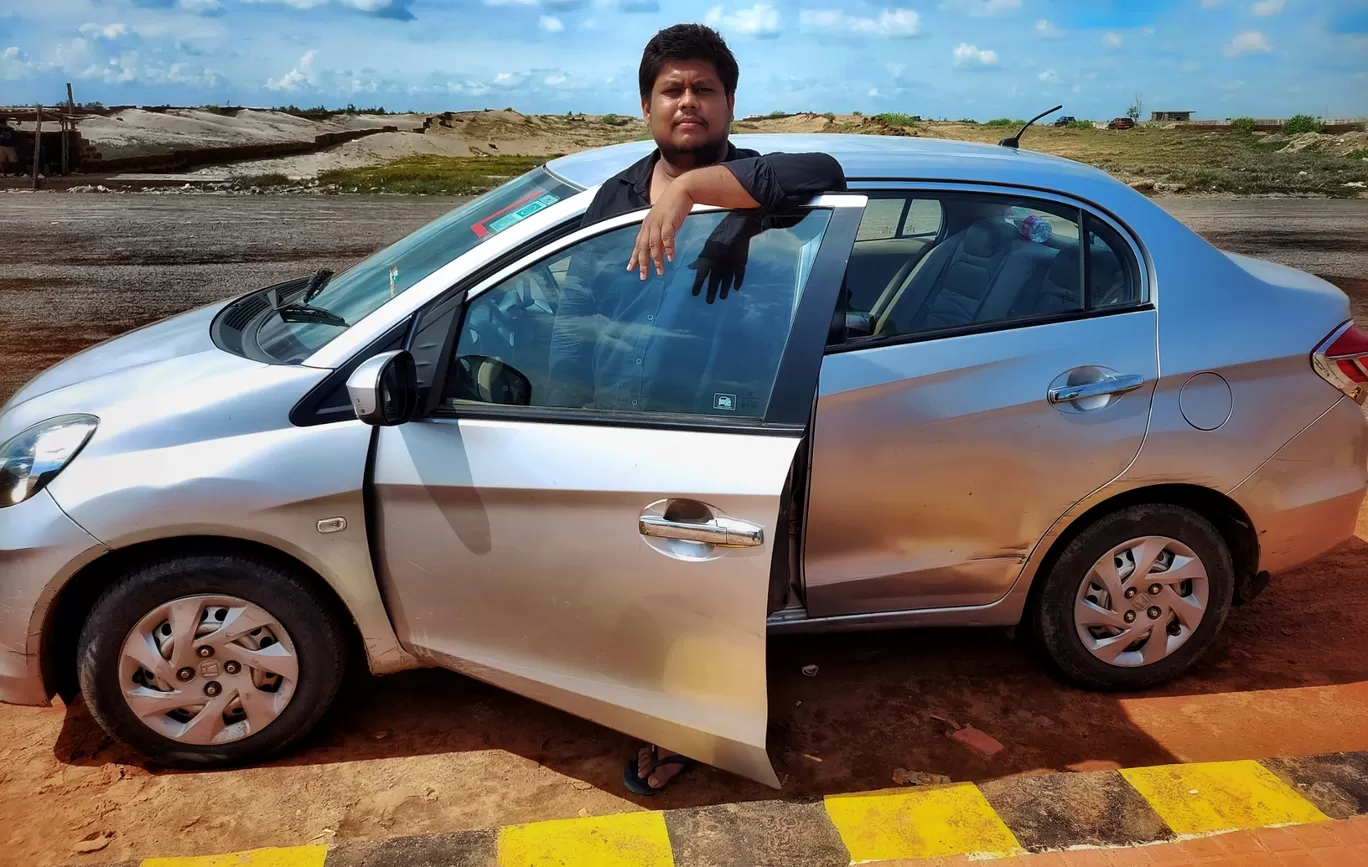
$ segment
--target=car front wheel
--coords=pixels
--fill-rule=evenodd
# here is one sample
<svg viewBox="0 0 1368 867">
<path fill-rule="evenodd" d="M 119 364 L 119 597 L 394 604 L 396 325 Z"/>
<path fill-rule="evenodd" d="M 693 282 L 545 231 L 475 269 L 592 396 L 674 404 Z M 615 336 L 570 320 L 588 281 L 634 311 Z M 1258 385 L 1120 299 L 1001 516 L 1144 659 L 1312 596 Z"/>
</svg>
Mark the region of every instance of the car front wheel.
<svg viewBox="0 0 1368 867">
<path fill-rule="evenodd" d="M 134 569 L 110 586 L 96 603 L 83 628 L 78 649 L 78 677 L 83 697 L 106 732 L 159 764 L 202 767 L 256 761 L 283 750 L 308 732 L 322 717 L 342 683 L 346 644 L 328 601 L 298 576 L 274 563 L 236 555 L 199 555 L 166 559 Z"/>
<path fill-rule="evenodd" d="M 1087 688 L 1124 690 L 1143 689 L 1171 679 L 1186 671 L 1214 643 L 1232 604 L 1235 571 L 1227 544 L 1213 525 L 1198 513 L 1182 507 L 1158 504 L 1131 506 L 1100 518 L 1069 543 L 1048 575 L 1031 614 L 1033 631 L 1053 665 L 1065 678 Z"/>
</svg>

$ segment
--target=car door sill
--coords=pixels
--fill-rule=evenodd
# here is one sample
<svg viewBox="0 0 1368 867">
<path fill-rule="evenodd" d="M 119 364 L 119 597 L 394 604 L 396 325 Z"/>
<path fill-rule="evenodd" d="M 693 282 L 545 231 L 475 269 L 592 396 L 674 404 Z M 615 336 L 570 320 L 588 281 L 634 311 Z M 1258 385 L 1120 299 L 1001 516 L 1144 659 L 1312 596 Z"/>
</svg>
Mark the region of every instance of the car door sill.
<svg viewBox="0 0 1368 867">
<path fill-rule="evenodd" d="M 890 629 L 937 626 L 1014 626 L 1020 621 L 1024 599 L 1011 594 L 990 605 L 906 610 L 811 617 L 803 607 L 787 607 L 767 617 L 767 635 L 777 635 Z"/>
</svg>

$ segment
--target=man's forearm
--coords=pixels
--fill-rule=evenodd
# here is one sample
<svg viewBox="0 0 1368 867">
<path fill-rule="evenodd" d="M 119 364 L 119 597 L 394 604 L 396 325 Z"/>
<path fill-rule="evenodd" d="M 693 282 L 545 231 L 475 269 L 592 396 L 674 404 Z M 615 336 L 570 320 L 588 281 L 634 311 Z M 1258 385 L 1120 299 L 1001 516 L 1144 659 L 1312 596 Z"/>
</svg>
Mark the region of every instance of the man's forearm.
<svg viewBox="0 0 1368 867">
<path fill-rule="evenodd" d="M 692 203 L 732 209 L 750 209 L 761 207 L 759 203 L 724 164 L 704 167 L 685 172 L 675 180 L 673 184 L 680 184 Z"/>
</svg>

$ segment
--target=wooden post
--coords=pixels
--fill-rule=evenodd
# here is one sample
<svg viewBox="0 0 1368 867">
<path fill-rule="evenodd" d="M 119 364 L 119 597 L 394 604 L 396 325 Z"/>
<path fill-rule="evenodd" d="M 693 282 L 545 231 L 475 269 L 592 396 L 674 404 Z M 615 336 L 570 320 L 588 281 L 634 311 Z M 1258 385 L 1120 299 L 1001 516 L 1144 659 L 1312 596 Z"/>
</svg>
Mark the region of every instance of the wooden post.
<svg viewBox="0 0 1368 867">
<path fill-rule="evenodd" d="M 64 176 L 70 175 L 70 163 L 69 152 L 71 147 L 69 143 L 70 133 L 74 125 L 74 106 L 71 85 L 69 81 L 66 85 L 67 93 L 67 115 L 62 124 L 62 172 Z"/>
<path fill-rule="evenodd" d="M 36 122 L 33 146 L 32 187 L 35 191 L 38 187 L 39 158 L 41 143 L 42 106 L 35 106 L 36 112 Z"/>
</svg>

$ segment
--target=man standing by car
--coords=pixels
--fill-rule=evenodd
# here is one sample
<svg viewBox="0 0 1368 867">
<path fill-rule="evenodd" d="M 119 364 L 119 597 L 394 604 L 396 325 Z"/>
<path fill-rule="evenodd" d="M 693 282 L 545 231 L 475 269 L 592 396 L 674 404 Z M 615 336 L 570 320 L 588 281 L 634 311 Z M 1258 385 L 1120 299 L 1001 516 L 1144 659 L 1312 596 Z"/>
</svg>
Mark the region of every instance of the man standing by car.
<svg viewBox="0 0 1368 867">
<path fill-rule="evenodd" d="M 658 148 L 602 185 L 582 220 L 586 225 L 649 206 L 626 269 L 643 281 L 664 275 L 667 264 L 674 262 L 676 234 L 696 203 L 752 213 L 723 219 L 692 268 L 697 271 L 694 294 L 708 283 L 707 303 L 726 298 L 730 287 L 740 288 L 750 237 L 759 230 L 758 217 L 818 193 L 845 190 L 844 173 L 836 159 L 821 153 L 763 155 L 734 147 L 728 139 L 734 112 L 739 66 L 719 33 L 699 24 L 680 24 L 659 31 L 645 46 L 638 73 L 642 112 Z M 624 272 L 587 274 L 573 266 L 561 295 L 551 347 L 551 380 L 560 383 L 590 383 L 615 376 L 613 353 L 595 355 L 595 334 L 584 326 L 600 317 L 617 325 L 639 312 L 603 308 L 631 298 L 633 293 L 593 291 L 606 280 L 623 279 Z M 693 760 L 652 746 L 645 748 L 624 769 L 624 785 L 640 795 L 662 791 Z M 594 394 L 566 393 L 556 402 L 569 406 L 594 406 Z M 623 359 L 622 370 L 632 370 L 631 359 Z"/>
</svg>

